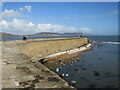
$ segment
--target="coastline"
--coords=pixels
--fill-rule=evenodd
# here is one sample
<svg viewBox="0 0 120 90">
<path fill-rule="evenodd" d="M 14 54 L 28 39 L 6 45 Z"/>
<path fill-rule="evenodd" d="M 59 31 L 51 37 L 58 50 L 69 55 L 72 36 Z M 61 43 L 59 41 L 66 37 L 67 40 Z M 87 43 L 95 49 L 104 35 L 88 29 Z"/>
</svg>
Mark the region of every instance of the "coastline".
<svg viewBox="0 0 120 90">
<path fill-rule="evenodd" d="M 55 60 L 61 58 L 61 57 L 71 55 L 77 53 L 81 53 L 89 50 L 93 47 L 90 46 L 93 44 L 89 43 L 88 44 L 81 46 L 81 47 L 70 50 L 68 50 L 60 52 L 47 56 L 44 60 L 44 61 Z"/>
<path fill-rule="evenodd" d="M 62 79 L 56 74 L 43 65 L 37 60 L 32 60 L 36 58 L 32 58 L 28 55 L 24 53 L 23 52 L 21 46 L 22 44 L 23 46 L 27 43 L 34 42 L 40 42 L 43 40 L 34 40 L 22 41 L 19 40 L 15 41 L 2 42 L 2 77 L 2 87 L 5 88 L 67 88 L 76 89 L 73 87 L 68 85 L 68 83 Z M 53 41 L 56 39 L 49 39 L 50 41 L 53 40 Z M 74 38 L 74 40 L 78 40 L 78 38 Z M 71 42 L 71 40 L 72 39 L 69 39 L 70 41 L 67 42 Z M 63 40 L 65 39 L 61 39 L 59 40 Z M 36 59 L 39 58 L 38 56 Z M 77 48 L 79 46 L 78 44 Z M 41 58 L 43 58 L 42 56 Z"/>
</svg>

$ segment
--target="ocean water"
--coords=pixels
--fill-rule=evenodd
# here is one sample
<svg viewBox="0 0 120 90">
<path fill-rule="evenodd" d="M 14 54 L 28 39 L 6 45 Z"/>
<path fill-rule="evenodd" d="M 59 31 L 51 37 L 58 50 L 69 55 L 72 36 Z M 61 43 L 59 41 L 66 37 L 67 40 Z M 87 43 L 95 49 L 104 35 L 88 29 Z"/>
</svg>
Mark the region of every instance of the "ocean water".
<svg viewBox="0 0 120 90">
<path fill-rule="evenodd" d="M 52 65 L 50 66 L 55 68 L 54 69 L 53 71 L 59 75 L 64 74 L 68 74 L 68 76 L 66 77 L 61 77 L 65 80 L 71 85 L 77 88 L 118 88 L 118 77 L 120 77 L 120 75 L 118 73 L 118 57 L 120 54 L 119 50 L 118 49 L 119 44 L 120 46 L 120 42 L 118 42 L 118 37 L 116 36 L 89 36 L 88 38 L 91 40 L 96 42 L 98 44 L 95 44 L 93 49 L 89 51 L 83 53 L 76 57 L 70 59 L 74 60 L 71 62 L 73 63 L 68 63 L 66 62 L 65 65 L 59 66 L 61 65 Z M 56 63 L 54 61 L 52 62 L 48 62 L 50 63 L 45 65 L 48 66 L 52 63 Z M 56 68 L 61 68 L 59 72 L 56 72 Z M 76 83 L 71 83 L 74 81 L 76 81 Z M 100 44 L 101 46 L 97 45 Z M 67 61 L 69 60 L 65 60 Z"/>
</svg>

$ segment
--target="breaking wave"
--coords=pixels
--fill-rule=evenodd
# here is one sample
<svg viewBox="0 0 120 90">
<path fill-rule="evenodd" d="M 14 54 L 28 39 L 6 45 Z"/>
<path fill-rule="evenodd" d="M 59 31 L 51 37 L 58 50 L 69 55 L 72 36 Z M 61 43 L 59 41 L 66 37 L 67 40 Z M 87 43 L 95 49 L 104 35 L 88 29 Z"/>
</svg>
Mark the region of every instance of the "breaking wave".
<svg viewBox="0 0 120 90">
<path fill-rule="evenodd" d="M 114 44 L 120 44 L 120 42 L 101 42 L 103 43 Z"/>
</svg>

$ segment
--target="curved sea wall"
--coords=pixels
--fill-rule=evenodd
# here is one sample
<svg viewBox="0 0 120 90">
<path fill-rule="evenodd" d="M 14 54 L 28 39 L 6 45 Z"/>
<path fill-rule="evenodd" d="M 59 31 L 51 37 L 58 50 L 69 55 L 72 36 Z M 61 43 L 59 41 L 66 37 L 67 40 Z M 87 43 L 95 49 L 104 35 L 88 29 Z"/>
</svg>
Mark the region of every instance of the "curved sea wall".
<svg viewBox="0 0 120 90">
<path fill-rule="evenodd" d="M 85 37 L 80 38 L 80 37 L 78 38 L 58 38 L 50 39 L 40 40 L 36 40 L 26 41 L 26 42 L 21 44 L 21 48 L 24 54 L 30 57 L 34 60 L 36 60 L 44 58 L 48 56 L 49 55 L 59 52 L 72 49 L 76 48 L 88 43 L 88 39 Z"/>
<path fill-rule="evenodd" d="M 26 89 L 33 88 L 67 88 L 76 89 L 68 85 L 68 83 L 59 77 L 59 76 L 39 62 L 39 58 L 40 59 L 47 57 L 47 56 L 55 53 L 58 52 L 70 49 L 75 49 L 73 48 L 79 47 L 83 45 L 88 43 L 88 39 L 84 37 L 82 38 L 78 37 L 80 38 L 75 37 L 77 38 L 66 38 L 42 39 L 37 39 L 24 41 L 20 40 L 12 41 L 8 41 L 0 42 L 0 43 L 2 47 L 2 51 L 0 55 L 2 55 L 2 88 L 28 88 Z"/>
</svg>

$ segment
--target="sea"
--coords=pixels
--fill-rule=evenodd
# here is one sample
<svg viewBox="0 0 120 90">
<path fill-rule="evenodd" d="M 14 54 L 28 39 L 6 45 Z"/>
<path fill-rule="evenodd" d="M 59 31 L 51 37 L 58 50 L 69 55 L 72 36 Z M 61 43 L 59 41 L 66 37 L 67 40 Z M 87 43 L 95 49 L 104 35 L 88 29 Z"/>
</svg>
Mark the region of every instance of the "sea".
<svg viewBox="0 0 120 90">
<path fill-rule="evenodd" d="M 118 73 L 119 64 L 118 66 L 119 60 L 118 62 L 120 54 L 119 48 L 120 44 L 120 43 L 118 39 L 118 36 L 87 36 L 89 40 L 96 42 L 97 43 L 93 45 L 93 49 L 89 51 L 79 54 L 77 57 L 71 58 L 73 60 L 65 60 L 71 62 L 65 62 L 65 64 L 64 65 L 60 65 L 58 64 L 54 61 L 50 61 L 50 62 L 44 65 L 48 67 L 49 68 L 54 67 L 53 70 L 56 73 L 60 76 L 64 74 L 68 76 L 62 77 L 65 81 L 67 81 L 69 85 L 73 86 L 76 88 L 117 88 L 119 87 L 118 80 L 119 76 L 120 78 L 120 73 Z M 58 68 L 60 69 L 59 72 L 55 70 Z M 53 64 L 54 63 L 56 64 Z"/>
<path fill-rule="evenodd" d="M 77 88 L 118 88 L 118 78 L 120 77 L 120 73 L 118 73 L 118 69 L 119 57 L 120 53 L 119 49 L 120 43 L 118 40 L 118 36 L 88 36 L 89 39 L 96 42 L 92 50 L 85 52 L 79 55 L 78 57 L 74 58 L 75 63 L 69 64 L 64 65 L 60 71 L 61 72 L 55 72 L 60 75 L 60 74 L 67 73 L 68 75 L 67 77 L 63 77 L 64 81 L 65 80 L 71 85 Z M 72 82 L 75 81 L 74 83 Z"/>
<path fill-rule="evenodd" d="M 69 85 L 73 86 L 76 88 L 117 88 L 119 87 L 118 82 L 118 78 L 120 77 L 120 73 L 118 73 L 119 63 L 119 57 L 120 53 L 119 49 L 120 43 L 118 39 L 118 36 L 87 36 L 88 38 L 89 39 L 97 43 L 93 45 L 93 49 L 89 51 L 81 53 L 77 57 L 71 58 L 73 60 L 72 63 L 65 63 L 65 65 L 55 65 L 53 71 L 59 75 L 66 74 L 68 75 L 64 77 L 61 77 L 66 81 L 67 81 Z M 37 37 L 31 38 L 29 39 L 46 38 L 61 38 L 60 36 L 53 36 L 51 37 Z M 2 40 L 5 40 L 3 41 L 17 40 L 21 40 L 21 38 L 12 39 L 8 38 Z M 73 36 L 62 36 L 62 38 L 68 37 L 75 37 Z M 60 68 L 59 72 L 56 72 L 56 68 Z M 55 62 L 50 62 L 49 65 L 52 63 L 54 63 Z M 48 66 L 48 64 L 44 64 L 47 66 Z"/>
</svg>

